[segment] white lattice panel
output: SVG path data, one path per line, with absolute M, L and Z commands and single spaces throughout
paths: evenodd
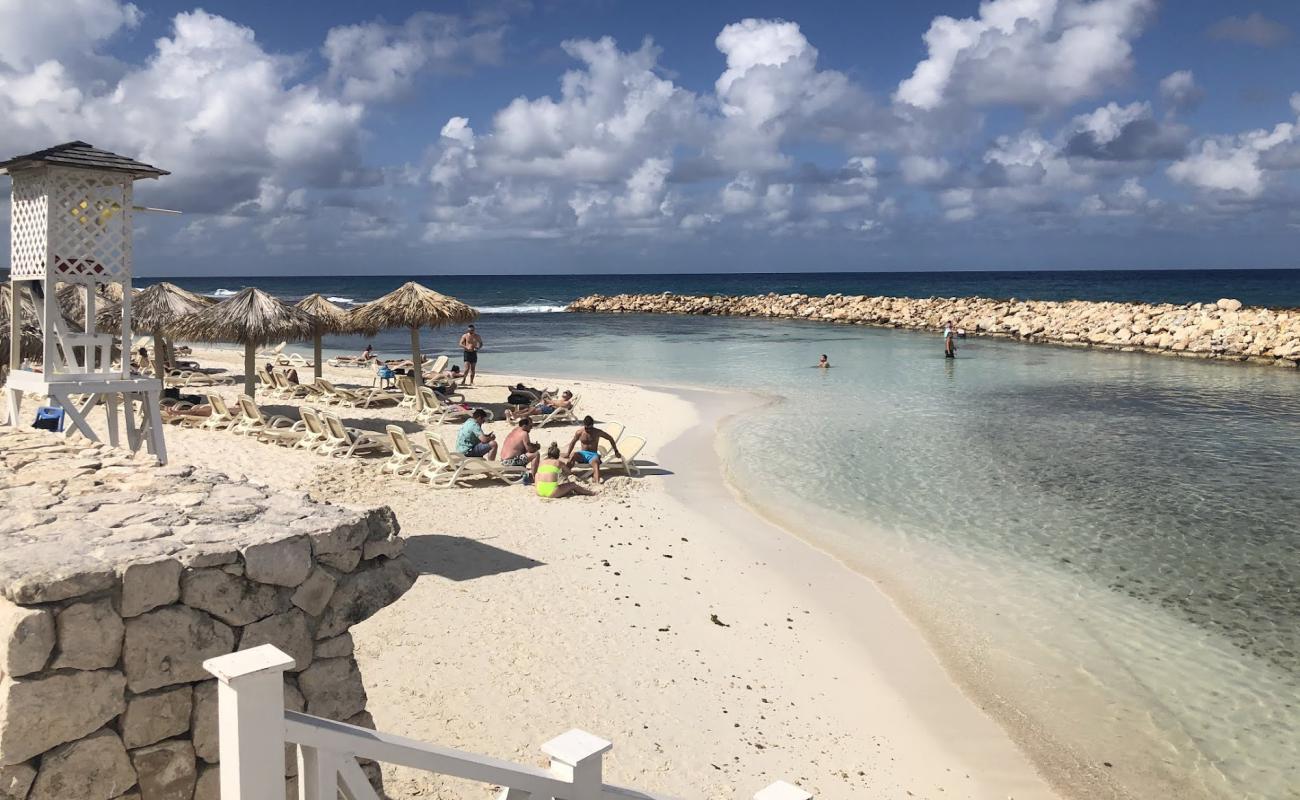
M 42 278 L 46 268 L 47 212 L 46 169 L 21 171 L 13 176 L 11 215 L 11 276 L 16 279 Z
M 50 273 L 59 280 L 76 283 L 129 282 L 131 271 L 132 180 L 123 174 L 50 167 L 46 180 L 49 209 Z

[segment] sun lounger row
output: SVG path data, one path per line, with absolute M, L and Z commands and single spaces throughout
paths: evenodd
M 387 425 L 386 431 L 389 438 L 392 455 L 381 467 L 381 471 L 389 474 L 410 476 L 419 481 L 427 481 L 432 488 L 454 488 L 466 485 L 468 481 L 485 478 L 497 480 L 510 485 L 522 483 L 528 474 L 525 467 L 508 466 L 479 457 L 471 457 L 450 451 L 436 431 L 423 431 L 423 437 L 426 442 L 422 445 L 412 442 L 404 429 L 396 425 Z

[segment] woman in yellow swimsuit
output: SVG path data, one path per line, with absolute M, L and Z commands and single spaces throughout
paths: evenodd
M 537 494 L 544 498 L 559 498 L 568 495 L 594 495 L 594 492 L 576 483 L 567 481 L 566 468 L 560 458 L 560 449 L 557 443 L 552 442 L 547 450 L 546 457 L 538 466 L 535 481 Z

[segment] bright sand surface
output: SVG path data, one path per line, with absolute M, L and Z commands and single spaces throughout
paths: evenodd
M 760 402 L 748 396 L 581 381 L 569 385 L 583 397 L 582 410 L 648 438 L 643 478 L 611 477 L 597 496 L 542 501 L 530 487 L 494 485 L 447 491 L 380 473 L 375 459 L 329 459 L 228 434 L 169 427 L 167 444 L 173 463 L 199 463 L 341 504 L 392 506 L 421 577 L 404 597 L 353 630 L 372 714 L 384 732 L 542 766 L 541 743 L 575 726 L 614 741 L 605 769 L 606 781 L 681 797 L 746 798 L 777 778 L 800 784 L 820 798 L 1047 798 L 1057 796 L 1005 733 L 951 682 L 920 635 L 871 581 L 743 508 L 723 481 L 713 441 L 718 421 Z M 488 797 L 487 791 L 403 768 L 384 767 L 392 797 Z M 411 411 L 390 407 L 337 410 L 348 425 L 380 431 L 389 421 L 417 431 Z M 486 374 L 465 395 L 470 402 L 500 409 L 510 384 L 549 385 L 517 376 Z M 242 352 L 196 348 L 199 362 L 242 372 Z M 370 370 L 326 368 L 326 376 L 341 385 L 371 385 Z M 534 430 L 534 441 L 567 445 L 573 425 Z M 266 400 L 263 410 L 296 418 L 295 401 Z M 489 423 L 503 438 L 507 422 Z

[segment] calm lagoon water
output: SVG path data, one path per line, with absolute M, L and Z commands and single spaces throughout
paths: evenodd
M 967 339 L 954 360 L 943 360 L 939 337 L 919 333 L 771 320 L 511 313 L 486 315 L 478 325 L 487 342 L 482 369 L 747 390 L 780 397 L 780 401 L 728 424 L 721 439 L 729 477 L 752 505 L 876 579 L 926 631 L 958 678 L 1039 757 L 1077 774 L 1101 775 L 1138 798 L 1300 798 L 1300 414 L 1300 377 L 1294 371 Z M 456 332 L 426 333 L 426 351 L 453 352 Z M 374 340 L 381 351 L 403 352 L 406 334 L 397 331 Z M 520 289 L 500 305 L 515 307 L 543 296 Z M 836 366 L 826 373 L 810 368 L 821 352 Z M 326 346 L 359 350 L 359 340 L 337 339 Z

